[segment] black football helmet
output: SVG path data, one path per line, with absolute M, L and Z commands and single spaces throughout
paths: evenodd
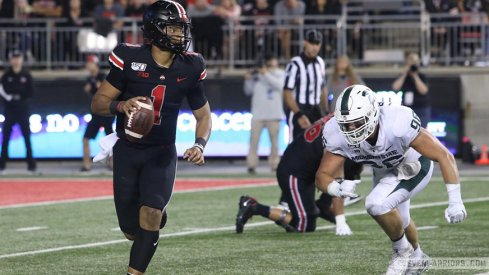
M 178 2 L 167 0 L 160 0 L 150 5 L 145 11 L 143 18 L 143 26 L 142 28 L 144 37 L 147 41 L 163 50 L 169 50 L 176 53 L 180 53 L 188 49 L 190 40 L 190 21 L 187 16 L 185 9 Z M 183 36 L 168 35 L 166 26 L 175 26 L 181 28 L 183 32 Z

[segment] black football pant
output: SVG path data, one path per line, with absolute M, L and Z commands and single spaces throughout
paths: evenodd
M 142 205 L 157 209 L 165 209 L 171 198 L 175 180 L 177 160 L 176 149 L 174 144 L 168 146 L 156 145 L 144 145 L 132 143 L 124 139 L 119 139 L 113 147 L 113 176 L 114 198 L 115 205 L 120 227 L 123 232 L 133 235 L 139 230 L 139 210 Z
M 28 108 L 18 108 L 12 109 L 6 108 L 5 113 L 5 120 L 2 127 L 2 138 L 3 136 L 0 163 L 0 169 L 4 169 L 6 162 L 8 158 L 8 148 L 13 126 L 18 123 L 23 136 L 26 148 L 26 158 L 28 165 L 28 170 L 33 170 L 37 167 L 33 158 L 32 148 L 30 136 L 31 134 L 29 123 L 29 118 L 30 116 Z

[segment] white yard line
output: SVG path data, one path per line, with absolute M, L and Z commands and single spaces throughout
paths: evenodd
M 22 232 L 33 231 L 46 229 L 49 227 L 43 226 L 33 226 L 31 227 L 25 227 L 16 229 L 17 232 Z
M 418 231 L 423 230 L 430 230 L 439 228 L 439 226 L 419 226 L 421 227 L 417 227 L 417 229 Z
M 66 246 L 48 249 L 36 250 L 0 255 L 0 259 L 32 255 L 69 250 L 96 247 L 126 242 L 129 240 L 123 239 L 109 241 L 90 243 L 86 244 Z M 226 227 L 208 228 L 199 228 L 188 231 L 164 234 L 160 235 L 160 238 L 166 238 L 184 236 L 206 233 L 211 233 L 225 231 L 234 231 L 236 226 L 224 226 Z M 441 202 L 437 202 L 411 205 L 411 208 L 428 208 L 443 205 L 447 205 L 449 201 L 445 201 Z M 476 202 L 489 201 L 489 197 L 482 197 L 480 198 L 465 199 L 464 202 L 467 203 Z M 252 223 L 246 225 L 247 228 L 273 224 L 273 222 L 265 221 L 264 222 Z M 353 216 L 366 214 L 366 211 L 358 211 L 347 213 L 346 216 Z M 317 229 L 328 229 L 334 226 L 329 225 L 327 226 L 320 227 Z

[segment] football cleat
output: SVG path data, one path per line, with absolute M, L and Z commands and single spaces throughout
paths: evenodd
M 432 264 L 432 262 L 431 258 L 427 255 L 423 253 L 421 256 L 417 256 L 417 257 L 413 255 L 410 257 L 408 266 L 407 270 L 405 274 L 408 275 L 417 275 L 421 274 L 429 269 Z
M 249 219 L 253 216 L 253 207 L 255 207 L 257 203 L 256 199 L 253 198 L 248 196 L 241 196 L 239 202 L 239 209 L 236 218 L 236 232 L 238 233 L 242 233 L 243 231 L 244 226 Z
M 355 198 L 348 197 L 344 199 L 344 205 L 345 207 L 351 205 L 352 205 L 362 200 L 364 198 L 361 196 L 359 196 Z
M 407 270 L 410 257 L 413 253 L 413 249 L 411 245 L 409 245 L 407 249 L 401 250 L 396 250 L 398 249 L 393 250 L 392 257 L 389 263 L 388 269 L 387 270 L 386 275 L 401 275 L 405 274 L 406 270 Z

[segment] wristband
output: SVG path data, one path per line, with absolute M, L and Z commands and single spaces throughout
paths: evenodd
M 124 101 L 119 101 L 115 100 L 110 103 L 109 108 L 110 113 L 113 114 L 122 113 L 122 103 L 123 105 Z
M 340 191 L 340 184 L 335 180 L 334 180 L 328 185 L 327 189 L 327 193 L 332 196 L 337 197 Z
M 197 137 L 193 146 L 194 147 L 196 147 L 203 153 L 205 147 L 207 142 L 204 138 L 199 137 L 198 139 Z
M 453 184 L 449 183 L 447 184 L 446 185 L 447 191 L 449 198 L 449 203 L 461 203 L 462 201 L 461 194 L 460 190 L 461 190 L 460 186 L 461 187 L 459 183 L 457 184 Z
M 295 116 L 298 118 L 304 115 L 301 111 L 299 111 L 295 113 Z

